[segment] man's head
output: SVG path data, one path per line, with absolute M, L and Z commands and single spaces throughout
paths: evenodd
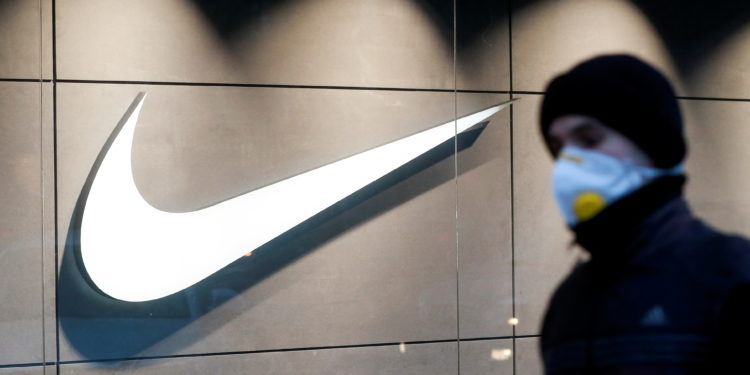
M 673 167 L 681 163 L 686 153 L 681 114 L 672 87 L 663 75 L 652 67 L 634 57 L 626 55 L 605 55 L 588 60 L 552 80 L 547 88 L 541 111 L 541 130 L 548 147 L 554 156 L 564 146 L 569 144 L 600 151 L 611 156 L 630 158 L 637 163 L 664 169 Z M 623 154 L 629 146 L 636 146 L 637 150 Z
M 573 227 L 596 216 L 607 207 L 662 177 L 682 174 L 681 164 L 686 153 L 681 116 L 673 89 L 664 76 L 650 66 L 633 57 L 624 55 L 599 56 L 584 62 L 551 81 L 547 88 L 541 111 L 541 131 L 549 150 L 557 160 L 553 172 L 553 190 L 566 222 Z

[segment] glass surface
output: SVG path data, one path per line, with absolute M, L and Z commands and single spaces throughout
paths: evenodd
M 50 186 L 50 158 L 50 84 L 42 82 L 47 66 L 44 59 L 48 57 L 49 28 L 43 26 L 46 7 L 43 1 L 9 1 L 0 2 L 0 23 L 3 31 L 0 35 L 0 133 L 4 134 L 0 142 L 0 204 L 3 208 L 0 218 L 0 278 L 0 338 L 0 368 L 9 372 L 43 373 L 43 363 L 50 357 L 44 327 L 54 321 L 54 312 L 48 309 L 55 304 L 49 293 L 54 294 L 54 277 L 45 272 L 55 268 L 47 263 L 52 259 L 49 244 L 53 229 L 48 210 L 53 195 Z
M 109 0 L 0 0 L 0 128 L 5 136 L 0 141 L 0 199 L 4 209 L 0 221 L 0 373 L 201 373 L 218 368 L 228 373 L 241 369 L 288 373 L 305 366 L 309 373 L 364 373 L 380 371 L 406 373 L 509 372 L 513 367 L 514 315 L 511 207 L 511 111 L 505 108 L 457 135 L 462 118 L 510 99 L 508 2 L 435 0 L 360 2 L 344 0 L 307 1 Z M 129 106 L 140 92 L 148 93 L 136 122 L 132 145 L 132 178 L 144 203 L 177 218 L 281 183 L 334 163 L 343 163 L 355 156 L 444 125 L 448 135 L 400 162 L 276 234 L 197 283 L 165 297 L 143 302 L 118 301 L 97 288 L 81 257 L 83 216 L 99 162 Z M 106 228 L 109 216 L 120 218 L 119 228 L 106 233 L 109 243 L 145 241 L 126 222 L 140 220 L 112 210 L 98 216 Z M 201 250 L 209 254 L 257 228 L 225 214 L 226 227 L 240 228 L 231 236 L 217 236 Z M 321 188 L 284 192 L 312 200 L 352 176 L 337 175 Z M 168 258 L 163 276 L 194 265 L 179 249 Z M 278 203 L 268 219 L 292 214 L 290 208 Z M 183 235 L 208 238 L 199 227 Z M 145 257 L 138 267 L 157 267 Z M 377 169 L 373 161 L 358 169 Z M 152 236 L 166 231 L 154 225 Z M 134 268 L 131 278 L 144 276 Z

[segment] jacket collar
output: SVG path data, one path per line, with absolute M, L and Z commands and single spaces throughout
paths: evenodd
M 670 176 L 660 178 L 612 204 L 595 217 L 574 227 L 576 242 L 591 254 L 592 265 L 623 265 L 644 249 L 665 239 L 663 234 L 675 231 L 669 229 L 693 217 L 682 197 L 683 186 L 686 180 L 684 176 Z

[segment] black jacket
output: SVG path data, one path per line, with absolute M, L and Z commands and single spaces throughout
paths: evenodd
M 750 323 L 744 322 L 750 318 L 750 243 L 743 238 L 721 234 L 695 218 L 682 198 L 683 176 L 660 179 L 612 205 L 593 219 L 575 227 L 576 239 L 591 255 L 591 260 L 577 266 L 558 288 L 550 302 L 543 326 L 541 343 L 546 372 L 552 374 L 701 374 L 750 373 L 750 343 Z

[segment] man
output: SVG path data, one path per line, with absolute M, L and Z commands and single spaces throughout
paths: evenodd
M 585 61 L 549 83 L 541 110 L 541 132 L 555 160 L 552 181 L 555 198 L 567 224 L 574 233 L 576 242 L 591 254 L 590 260 L 577 266 L 558 288 L 550 302 L 543 326 L 541 343 L 546 372 L 550 374 L 703 374 L 750 373 L 750 325 L 744 321 L 750 318 L 750 243 L 741 238 L 720 233 L 695 218 L 681 195 L 685 181 L 682 165 L 686 150 L 681 116 L 673 89 L 663 75 L 650 66 L 632 56 L 608 55 Z

